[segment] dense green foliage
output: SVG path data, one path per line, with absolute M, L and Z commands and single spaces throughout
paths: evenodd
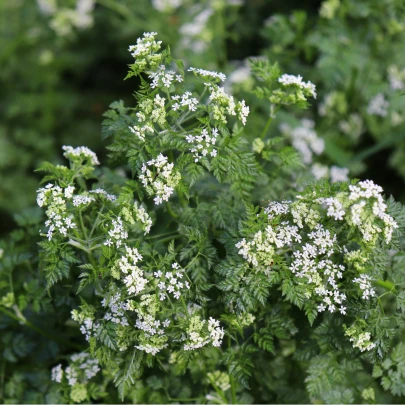
M 315 9 L 301 2 L 293 12 L 271 2 L 179 1 L 97 1 L 39 2 L 1 3 L 3 44 L 0 58 L 4 117 L 0 131 L 0 166 L 4 180 L 0 185 L 0 208 L 4 214 L 0 247 L 0 323 L 1 333 L 0 398 L 5 403 L 179 403 L 402 403 L 405 399 L 405 215 L 403 187 L 404 165 L 402 94 L 405 87 L 405 64 L 400 52 L 405 33 L 405 9 L 401 1 L 325 1 Z M 138 39 L 143 31 L 159 31 Z

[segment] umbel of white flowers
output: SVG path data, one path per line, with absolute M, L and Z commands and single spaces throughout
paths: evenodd
M 353 251 L 341 247 L 337 240 L 337 234 L 333 233 L 335 228 L 328 229 L 323 223 L 322 210 L 313 209 L 314 203 L 326 207 L 326 216 L 336 221 L 336 227 L 347 226 L 358 230 L 364 246 L 374 245 L 381 234 L 387 244 L 391 241 L 393 230 L 399 226 L 390 215 L 386 213 L 387 206 L 382 196 L 382 188 L 368 179 L 355 185 L 349 185 L 348 191 L 342 191 L 328 197 L 316 198 L 315 192 L 312 201 L 307 201 L 299 194 L 296 201 L 271 202 L 264 211 L 268 218 L 268 222 L 263 230 L 256 232 L 250 240 L 243 239 L 236 244 L 239 254 L 258 271 L 268 273 L 280 248 L 284 253 L 291 249 L 290 271 L 307 286 L 307 298 L 315 302 L 319 313 L 327 310 L 332 313 L 337 311 L 346 316 L 347 310 L 345 303 L 348 294 L 340 285 L 347 267 L 342 262 L 336 262 L 335 258 L 343 255 L 345 263 L 351 264 L 362 253 L 361 249 Z M 360 274 L 352 280 L 359 287 L 362 299 L 368 300 L 376 295 L 371 285 L 372 279 L 369 274 Z M 375 346 L 371 343 L 363 347 L 368 351 Z M 367 271 L 357 266 L 358 271 Z M 370 335 L 365 335 L 369 341 Z

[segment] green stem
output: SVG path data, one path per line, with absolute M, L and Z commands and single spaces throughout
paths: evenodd
M 163 243 L 164 243 L 168 241 L 175 240 L 173 239 L 178 239 L 183 237 L 183 235 L 175 235 L 171 236 L 157 241 Z
M 151 236 L 146 237 L 145 239 L 153 239 L 162 237 L 170 235 L 174 235 L 177 234 L 177 231 L 170 231 L 172 232 L 168 232 L 157 235 Z
M 260 136 L 260 140 L 261 139 L 263 140 L 266 135 L 269 128 L 272 122 L 273 118 L 270 116 Z
M 37 327 L 27 320 L 21 313 L 18 308 L 19 307 L 14 306 L 14 310 L 18 310 L 18 316 L 15 314 L 0 306 L 0 311 L 11 318 L 35 331 L 40 334 L 46 338 L 57 342 L 64 345 L 80 350 L 84 349 L 82 346 L 64 340 L 56 336 L 46 333 L 44 330 Z
M 270 109 L 270 115 L 264 128 L 260 136 L 260 139 L 264 139 L 271 124 L 276 115 L 277 109 L 275 109 L 273 104 L 271 104 Z
M 91 252 L 84 246 L 80 243 L 71 239 L 66 243 L 68 244 L 86 252 L 87 253 Z
M 391 281 L 387 280 L 385 281 L 381 280 L 377 280 L 376 283 L 378 286 L 382 287 L 390 292 L 396 293 L 395 284 Z
M 87 242 L 88 238 L 85 226 L 84 225 L 82 214 L 81 210 L 79 210 L 79 219 L 81 230 L 83 235 L 82 235 L 85 239 Z
M 98 213 L 98 214 L 91 230 L 89 236 L 89 240 L 90 240 L 93 234 L 95 229 L 98 224 L 100 216 L 101 215 L 103 210 L 105 206 L 103 204 L 99 212 Z
M 168 212 L 173 218 L 178 219 L 179 217 L 173 210 L 171 207 L 171 206 L 169 202 L 165 202 L 167 203 L 165 204 Z

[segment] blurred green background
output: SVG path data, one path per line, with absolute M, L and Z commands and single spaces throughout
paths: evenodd
M 106 151 L 101 136 L 102 115 L 112 101 L 122 99 L 133 106 L 133 99 L 127 96 L 136 89 L 135 83 L 123 81 L 132 58 L 127 50 L 144 31 L 156 31 L 160 40 L 169 45 L 175 58 L 183 58 L 186 65 L 222 71 L 229 76 L 225 85 L 229 91 L 246 99 L 251 108 L 247 131 L 252 139 L 259 135 L 269 114 L 268 107 L 258 103 L 248 94 L 253 85 L 247 62 L 248 57 L 266 57 L 273 63 L 278 61 L 283 72 L 300 75 L 316 84 L 318 96 L 309 110 L 280 113 L 268 136 L 287 135 L 294 146 L 294 128 L 300 128 L 302 118 L 313 120 L 313 130 L 324 140 L 325 150 L 310 162 L 308 168 L 317 178 L 320 167 L 348 168 L 350 177 L 369 178 L 382 185 L 386 192 L 405 202 L 405 123 L 404 119 L 405 65 L 405 2 L 401 0 L 333 0 L 322 1 L 218 0 L 1 0 L 0 7 L 0 234 L 5 235 L 15 226 L 13 215 L 34 205 L 40 176 L 33 172 L 43 160 L 58 162 L 62 145 L 85 145 L 97 152 L 103 164 L 107 162 Z M 282 130 L 282 123 L 289 124 L 290 134 Z

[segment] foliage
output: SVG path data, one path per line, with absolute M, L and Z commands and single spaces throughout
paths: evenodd
M 44 176 L 37 197 L 38 206 L 14 215 L 15 229 L 0 242 L 0 294 L 1 360 L 0 396 L 5 403 L 135 402 L 140 403 L 194 402 L 199 403 L 386 403 L 403 402 L 405 285 L 404 276 L 404 208 L 372 181 L 348 180 L 349 174 L 379 178 L 372 165 L 383 148 L 393 153 L 389 164 L 402 174 L 400 99 L 403 67 L 397 50 L 403 40 L 401 2 L 324 1 L 319 12 L 300 2 L 298 10 L 227 1 L 166 1 L 116 2 L 102 1 L 42 2 L 1 7 L 10 18 L 7 33 L 20 32 L 5 48 L 2 60 L 6 112 L 0 150 L 0 167 L 9 174 L 0 186 L 1 208 L 9 212 L 31 204 L 40 172 Z M 124 48 L 151 23 L 161 34 L 147 33 L 128 49 L 133 57 L 125 83 L 123 66 L 131 60 Z M 100 113 L 113 98 L 120 98 L 105 112 L 102 131 L 107 153 L 91 135 L 97 132 Z M 402 197 L 397 178 L 385 177 L 382 188 Z M 234 65 L 230 60 L 259 54 L 267 55 Z M 60 145 L 79 143 L 94 148 L 63 146 L 65 161 L 58 152 Z M 260 43 L 262 48 L 233 46 L 237 44 Z M 23 76 L 16 92 L 9 85 Z M 101 41 L 107 31 L 112 33 L 108 42 Z

